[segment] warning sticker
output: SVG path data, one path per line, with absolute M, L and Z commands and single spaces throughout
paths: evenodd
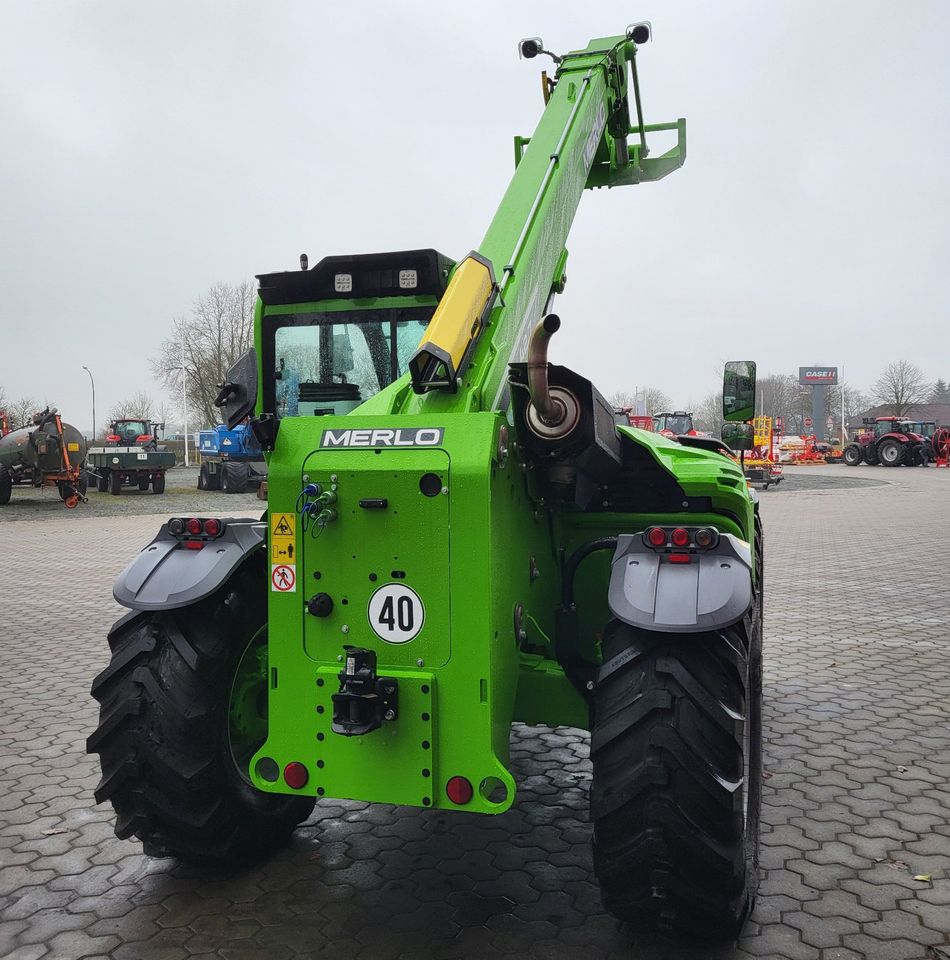
M 295 553 L 296 555 L 295 542 L 293 539 L 273 538 L 271 547 L 273 563 L 287 563 L 291 564 L 295 563 Z
M 296 516 L 292 513 L 275 513 L 271 515 L 271 533 L 272 539 L 281 538 L 295 538 L 295 526 Z
M 296 592 L 296 576 L 294 564 L 280 563 L 276 563 L 272 565 L 272 573 L 271 578 L 273 591 L 282 592 Z

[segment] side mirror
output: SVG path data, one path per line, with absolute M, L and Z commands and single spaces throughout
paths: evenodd
M 722 425 L 721 435 L 723 442 L 733 450 L 738 451 L 752 450 L 754 446 L 754 429 L 752 424 L 741 422 L 727 422 Z
M 725 364 L 723 383 L 723 420 L 736 422 L 749 420 L 755 415 L 755 406 L 756 364 L 751 361 L 730 361 Z
M 241 356 L 227 372 L 225 382 L 220 385 L 219 392 L 214 402 L 217 407 L 222 408 L 225 420 L 230 430 L 253 413 L 257 400 L 257 361 L 254 347 Z

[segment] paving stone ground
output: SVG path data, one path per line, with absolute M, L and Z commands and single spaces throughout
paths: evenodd
M 323 802 L 288 847 L 259 869 L 231 877 L 144 857 L 137 845 L 113 837 L 111 808 L 92 801 L 99 771 L 82 746 L 97 719 L 88 684 L 106 662 L 105 633 L 120 611 L 111 598 L 111 579 L 158 526 L 153 516 L 52 515 L 0 524 L 0 577 L 4 626 L 0 647 L 0 958 L 110 958 L 117 960 L 347 958 L 397 960 L 509 957 L 537 960 L 785 957 L 794 960 L 950 958 L 950 641 L 946 594 L 950 577 L 950 470 L 827 467 L 788 471 L 791 483 L 763 494 L 767 556 L 764 829 L 761 897 L 740 941 L 712 951 L 646 941 L 603 914 L 592 874 L 586 809 L 590 773 L 586 735 L 570 729 L 515 728 L 511 745 L 520 798 L 510 812 L 495 818 L 340 802 Z M 839 486 L 832 477 L 886 480 L 880 485 Z

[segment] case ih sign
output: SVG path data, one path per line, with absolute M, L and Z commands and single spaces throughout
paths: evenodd
M 799 382 L 803 385 L 836 385 L 838 381 L 838 367 L 799 367 Z

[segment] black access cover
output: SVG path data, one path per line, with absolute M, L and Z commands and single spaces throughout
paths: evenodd
M 308 270 L 289 271 L 257 275 L 260 297 L 265 305 L 287 304 L 334 299 L 355 299 L 391 296 L 409 296 L 430 295 L 440 298 L 445 289 L 454 261 L 432 249 L 325 257 Z

